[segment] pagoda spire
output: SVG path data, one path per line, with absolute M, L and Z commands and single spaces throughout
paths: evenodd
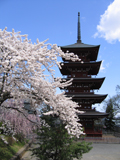
M 81 38 L 80 25 L 80 12 L 78 12 L 78 30 L 77 39 L 77 43 L 81 43 Z

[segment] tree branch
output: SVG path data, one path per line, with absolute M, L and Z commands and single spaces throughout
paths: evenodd
M 28 116 L 24 114 L 26 113 L 24 113 L 17 108 L 13 107 L 11 107 L 1 106 L 7 109 L 11 109 L 16 110 L 20 113 L 29 121 L 34 124 L 38 127 L 40 127 L 40 123 L 39 125 L 38 123 L 31 120 L 27 117 Z

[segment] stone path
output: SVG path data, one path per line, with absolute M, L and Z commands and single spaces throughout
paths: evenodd
M 120 160 L 120 144 L 104 144 L 98 143 L 94 143 L 92 144 L 93 148 L 89 153 L 83 154 L 83 156 L 82 160 Z M 35 157 L 31 157 L 32 152 L 28 150 L 27 153 L 26 151 L 22 158 L 22 160 L 37 160 L 37 158 Z M 35 146 L 33 145 L 32 145 L 31 148 Z
M 24 155 L 23 155 L 21 160 L 36 160 L 38 159 L 34 156 L 30 156 L 32 155 L 32 152 L 29 150 L 35 147 L 37 145 L 32 144 L 30 148 L 26 151 Z
M 82 160 L 120 160 L 120 144 L 104 144 L 98 143 L 94 143 L 92 144 L 93 148 L 89 153 L 83 154 L 83 156 Z

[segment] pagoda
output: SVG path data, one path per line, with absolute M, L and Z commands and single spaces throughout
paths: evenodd
M 77 35 L 78 35 L 77 39 L 77 43 L 69 45 L 64 46 L 60 46 L 63 52 L 71 52 L 77 55 L 81 60 L 82 61 L 71 62 L 73 61 L 63 59 L 63 60 L 60 71 L 63 76 L 65 76 L 64 80 L 69 80 L 72 78 L 73 80 L 71 85 L 65 88 L 65 93 L 67 97 L 72 97 L 72 100 L 78 103 L 79 107 L 77 107 L 78 110 L 85 111 L 83 112 L 85 113 L 77 115 L 79 116 L 79 121 L 82 125 L 87 136 L 94 137 L 102 137 L 102 130 L 101 128 L 97 128 L 97 130 L 94 126 L 94 121 L 107 116 L 107 115 L 108 114 L 99 112 L 94 109 L 92 109 L 92 105 L 97 104 L 95 103 L 100 103 L 107 97 L 107 93 L 106 95 L 96 94 L 94 92 L 95 90 L 99 90 L 105 78 L 93 78 L 94 75 L 94 77 L 98 74 L 100 67 L 102 61 L 96 61 L 97 59 L 98 53 L 100 46 L 101 45 L 90 45 L 82 43 L 81 39 L 80 24 L 80 14 L 78 11 L 78 31 Z

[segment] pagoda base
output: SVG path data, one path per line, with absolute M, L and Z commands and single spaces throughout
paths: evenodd
M 85 131 L 86 135 L 86 137 L 102 137 L 102 131 Z

